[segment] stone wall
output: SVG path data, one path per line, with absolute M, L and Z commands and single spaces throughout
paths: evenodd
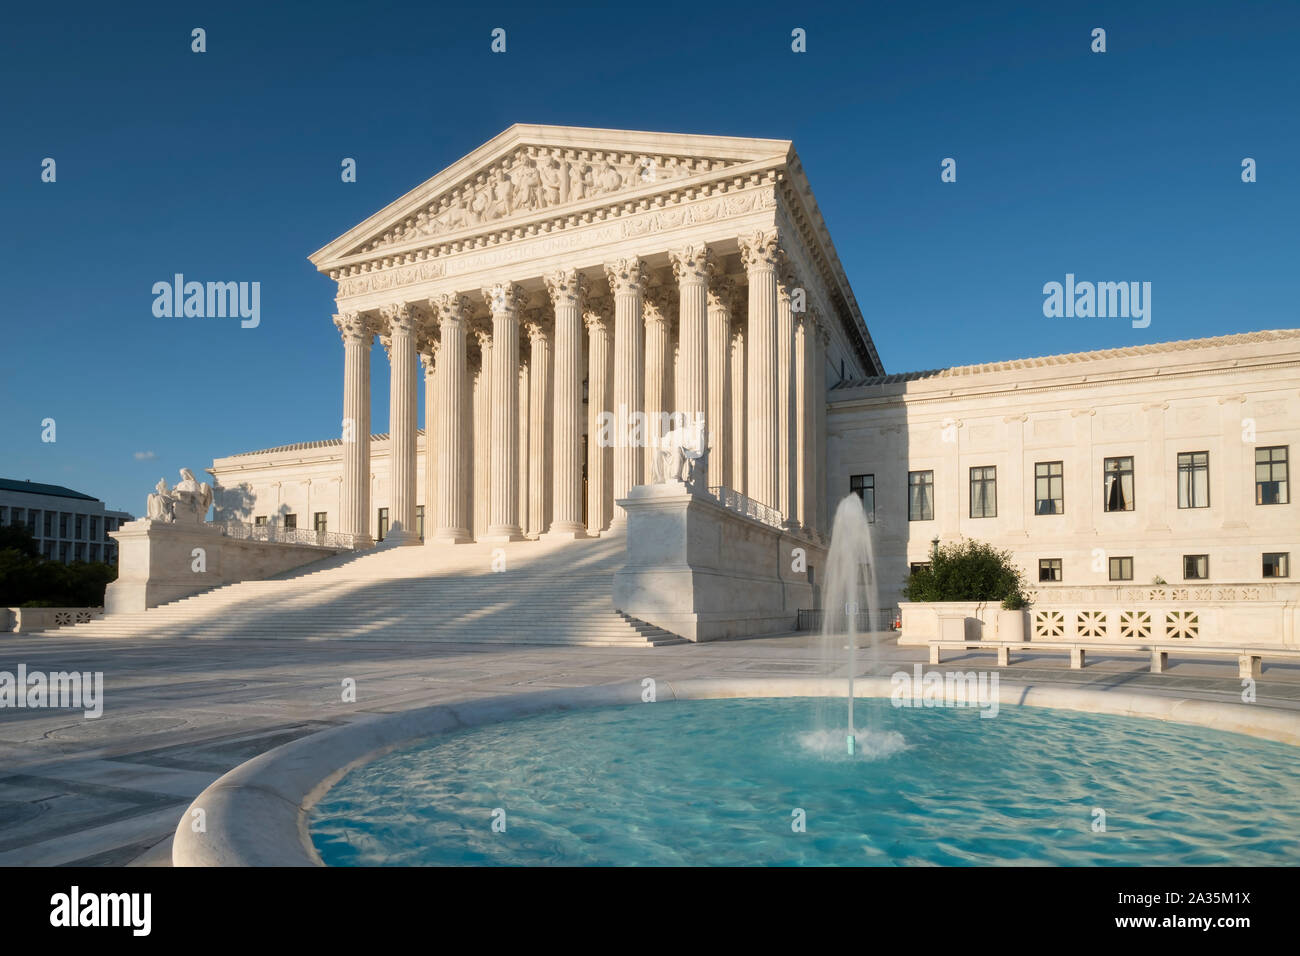
M 803 549 L 803 559 L 821 580 L 826 551 L 808 539 L 727 509 L 713 497 L 687 491 L 683 485 L 672 483 L 633 487 L 627 499 L 618 500 L 628 515 L 627 562 L 614 578 L 614 606 L 624 613 L 694 641 L 794 632 L 799 609 L 814 606 L 807 572 L 793 570 Z

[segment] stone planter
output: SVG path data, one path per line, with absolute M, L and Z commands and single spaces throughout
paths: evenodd
M 1029 613 L 1025 610 L 1012 610 L 1000 609 L 997 613 L 996 639 L 1000 641 L 1025 641 L 1028 633 Z

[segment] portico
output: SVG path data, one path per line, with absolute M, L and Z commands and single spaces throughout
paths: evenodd
M 397 544 L 416 544 L 417 498 L 422 498 L 426 545 L 599 535 L 621 527 L 625 519 L 617 502 L 646 479 L 663 412 L 703 422 L 709 438 L 708 481 L 779 513 L 786 528 L 816 538 L 826 531 L 826 509 L 817 466 L 823 457 L 827 379 L 878 374 L 881 366 L 790 142 L 516 125 L 314 254 L 310 261 L 338 284 L 336 322 L 344 344 L 343 460 L 338 531 L 363 537 L 372 534 L 370 350 L 378 337 L 389 359 L 388 534 Z M 422 362 L 425 376 L 424 461 L 418 462 L 417 385 Z M 612 421 L 643 421 L 642 429 L 605 428 Z

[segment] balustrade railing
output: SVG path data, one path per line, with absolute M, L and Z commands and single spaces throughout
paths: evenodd
M 355 550 L 358 546 L 358 536 L 348 533 L 289 528 L 274 524 L 257 525 L 234 521 L 219 523 L 224 535 L 234 539 L 317 546 L 339 550 Z
M 757 520 L 772 527 L 781 528 L 784 522 L 782 514 L 777 510 L 752 499 L 732 489 L 721 486 L 709 487 L 709 493 L 727 509 Z

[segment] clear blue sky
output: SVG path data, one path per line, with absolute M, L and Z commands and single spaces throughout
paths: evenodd
M 1300 206 L 1300 4 L 1289 2 L 1188 3 L 546 4 L 320 3 L 7 4 L 0 25 L 0 189 L 3 295 L 0 475 L 70 485 L 137 514 L 156 479 L 233 452 L 338 435 L 342 350 L 332 321 L 334 286 L 305 257 L 516 121 L 793 139 L 887 370 L 895 371 L 1296 325 Z M 1082 279 L 1152 282 L 1152 325 L 1138 330 L 1122 319 L 1044 319 L 1042 285 L 1070 272 Z M 261 282 L 261 327 L 242 330 L 236 320 L 154 318 L 152 284 L 180 272 L 193 279 Z M 377 365 L 374 430 L 387 429 L 386 372 Z M 358 183 L 340 182 L 340 159 L 357 158 Z M 489 52 L 492 28 L 507 29 L 507 54 Z M 207 53 L 190 53 L 190 30 L 207 29 Z M 807 29 L 808 53 L 790 52 L 792 28 Z M 957 183 L 940 183 L 942 158 L 957 159 Z M 1257 159 L 1259 182 L 1242 184 L 1240 162 Z M 1092 28 L 1107 29 L 1107 53 L 1090 52 Z M 44 157 L 57 160 L 57 183 L 39 181 Z M 41 443 L 41 419 L 56 419 L 57 442 Z

